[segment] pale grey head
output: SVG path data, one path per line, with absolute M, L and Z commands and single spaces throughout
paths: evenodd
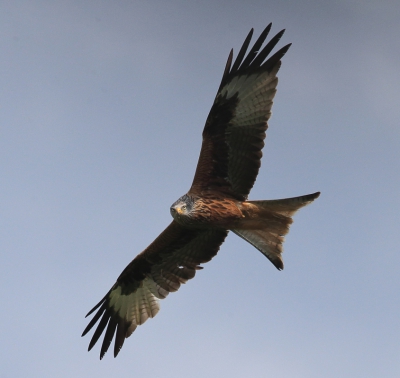
M 187 194 L 185 194 L 172 204 L 170 208 L 170 212 L 173 218 L 177 221 L 181 221 L 185 218 L 190 218 L 193 213 L 195 201 L 192 197 Z

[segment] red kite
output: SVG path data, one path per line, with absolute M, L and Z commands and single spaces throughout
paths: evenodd
M 126 338 L 140 325 L 159 312 L 159 301 L 195 276 L 196 271 L 203 268 L 199 265 L 209 261 L 215 256 L 230 230 L 247 241 L 264 254 L 279 270 L 283 270 L 282 244 L 292 222 L 292 216 L 300 208 L 310 203 L 319 196 L 319 192 L 298 197 L 276 200 L 247 201 L 247 198 L 258 174 L 266 132 L 278 81 L 276 76 L 281 64 L 281 59 L 289 48 L 290 43 L 265 60 L 283 35 L 284 29 L 261 48 L 271 28 L 270 23 L 245 57 L 253 32 L 252 28 L 232 65 L 233 50 L 229 55 L 220 86 L 205 124 L 200 156 L 192 185 L 188 193 L 179 198 L 170 208 L 173 219 L 169 226 L 141 253 L 124 269 L 108 293 L 88 314 L 96 313 L 84 331 L 82 337 L 99 321 L 89 345 L 89 351 L 95 344 L 105 329 L 100 355 L 101 360 L 115 335 L 114 357 L 118 354 Z

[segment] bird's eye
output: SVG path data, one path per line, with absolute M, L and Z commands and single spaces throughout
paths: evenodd
M 186 211 L 187 206 L 185 205 L 184 205 L 180 208 L 184 211 Z
M 173 214 L 176 210 L 174 208 L 171 208 L 170 210 Z

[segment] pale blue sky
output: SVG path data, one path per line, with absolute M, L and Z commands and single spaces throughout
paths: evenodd
M 0 215 L 0 276 L 2 307 L 0 318 L 0 377 L 107 377 L 114 376 L 191 377 L 400 377 L 399 225 L 400 117 L 400 3 L 396 1 L 252 1 L 17 1 L 0 2 Z M 169 205 L 189 189 L 197 161 L 203 125 L 215 95 L 230 48 L 237 52 L 251 27 L 257 36 L 269 22 L 273 23 L 272 33 L 287 28 L 280 45 L 294 43 L 283 61 L 260 173 L 250 199 L 282 198 L 321 191 L 321 198 L 298 213 L 285 244 L 285 269 L 281 273 L 253 247 L 231 234 L 216 257 L 191 281 L 161 303 L 161 312 L 142 326 L 128 339 L 116 360 L 110 351 L 100 363 L 98 346 L 87 354 L 88 337 L 79 337 L 87 322 L 84 315 L 108 290 L 127 263 L 142 250 L 170 223 Z

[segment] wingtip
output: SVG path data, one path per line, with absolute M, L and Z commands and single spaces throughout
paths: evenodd
M 122 348 L 118 348 L 120 349 L 114 350 L 114 357 L 115 359 L 118 355 L 121 349 Z
M 277 269 L 278 271 L 282 271 L 284 269 L 284 265 L 282 259 L 281 261 L 281 257 L 278 261 L 274 261 L 270 260 Z
M 88 348 L 88 352 L 91 351 L 92 347 L 93 348 L 95 344 L 95 341 L 93 344 L 92 340 L 89 344 Z
M 321 192 L 319 191 L 314 193 L 313 193 L 309 195 L 311 199 L 311 200 L 315 200 L 316 199 L 320 196 Z
M 111 289 L 90 311 L 86 314 L 85 318 L 92 314 L 95 311 L 104 303 L 110 293 L 112 289 Z
M 270 22 L 265 28 L 262 33 L 264 33 L 268 34 L 270 30 L 272 27 L 272 22 Z
M 229 73 L 231 69 L 232 62 L 233 56 L 233 49 L 231 49 L 229 54 L 228 57 L 222 78 L 221 80 L 220 87 L 220 89 L 222 85 L 224 81 L 224 80 Z
M 291 47 L 292 43 L 288 43 L 288 44 L 281 48 L 278 52 L 278 53 L 280 52 L 281 54 L 280 59 L 282 59 L 285 54 L 286 54 L 290 47 Z
M 321 193 L 319 191 L 314 193 L 309 194 L 299 197 L 302 201 L 304 203 L 303 207 L 304 206 L 312 202 L 319 197 Z

